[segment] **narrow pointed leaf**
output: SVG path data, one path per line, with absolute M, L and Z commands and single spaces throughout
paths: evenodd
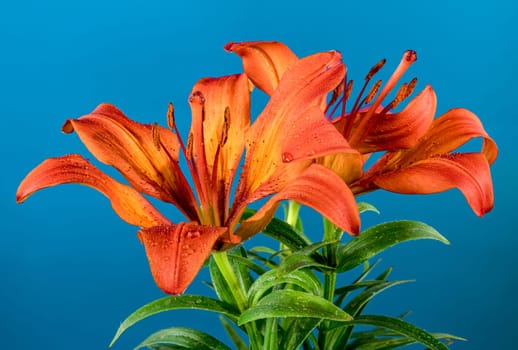
M 431 334 L 420 328 L 400 319 L 385 316 L 371 315 L 357 316 L 355 319 L 347 322 L 347 323 L 357 325 L 366 325 L 386 328 L 416 341 L 424 345 L 428 346 L 429 349 L 434 350 L 447 350 L 448 348 Z
M 301 232 L 296 230 L 290 225 L 280 219 L 274 218 L 263 230 L 262 232 L 271 237 L 277 240 L 294 251 L 302 248 L 308 246 L 312 242 Z M 243 215 L 241 220 L 245 220 L 252 216 L 256 211 L 251 209 L 246 209 Z
M 125 319 L 120 326 L 109 346 L 110 348 L 114 344 L 121 335 L 125 331 L 136 323 L 151 316 L 162 312 L 180 309 L 194 309 L 210 311 L 222 314 L 234 320 L 238 318 L 238 312 L 233 306 L 221 301 L 204 296 L 192 295 L 182 295 L 178 296 L 170 296 L 159 299 L 145 305 L 134 312 Z
M 347 349 L 376 350 L 386 350 L 399 348 L 401 347 L 418 343 L 418 342 L 413 339 L 405 337 L 389 338 L 380 338 L 376 339 L 372 337 L 366 337 L 357 339 L 348 345 Z M 444 340 L 448 342 L 455 340 L 465 341 L 466 339 L 452 335 L 448 334 L 440 333 L 431 333 L 435 338 L 440 340 Z M 392 332 L 392 336 L 394 335 Z
M 230 348 L 212 336 L 194 329 L 179 327 L 175 327 L 167 329 L 161 330 L 151 335 L 135 348 L 136 350 L 155 345 L 178 345 L 186 349 L 201 350 L 231 350 Z
M 430 239 L 439 241 L 446 244 L 450 244 L 448 240 L 430 226 L 420 222 L 414 221 L 394 221 L 372 227 L 366 230 L 346 244 L 341 245 L 337 250 L 338 272 L 342 272 L 353 268 L 388 248 L 402 242 L 421 239 Z
M 301 317 L 318 318 L 337 321 L 346 321 L 351 319 L 351 316 L 327 300 L 319 296 L 303 292 L 290 290 L 279 290 L 269 294 L 262 299 L 253 307 L 243 312 L 238 320 L 238 324 L 241 325 L 255 320 L 274 317 Z
M 283 338 L 283 342 L 279 348 L 286 350 L 297 350 L 313 331 L 322 321 L 322 319 L 312 318 L 295 318 L 287 320 L 289 321 L 286 325 L 286 333 Z
M 219 318 L 224 328 L 231 339 L 237 350 L 248 350 L 248 347 L 237 331 L 232 325 L 225 317 L 221 316 Z
M 297 286 L 305 291 L 314 295 L 322 295 L 322 287 L 321 283 L 316 276 L 309 271 L 303 270 L 298 270 L 278 276 L 276 270 L 270 270 L 257 279 L 252 285 L 248 292 L 250 305 L 255 305 L 265 292 L 276 285 L 283 284 L 288 284 Z
M 374 213 L 380 214 L 380 211 L 373 205 L 369 203 L 364 202 L 360 202 L 356 205 L 358 205 L 359 212 L 362 213 L 369 211 L 376 212 Z
M 209 270 L 213 287 L 219 299 L 228 304 L 233 306 L 237 311 L 237 305 L 234 298 L 232 293 L 227 284 L 219 268 L 211 256 L 209 263 Z
M 413 282 L 409 280 L 400 280 L 389 282 L 383 281 L 379 284 L 370 287 L 363 291 L 350 301 L 344 309 L 346 311 L 354 317 L 359 314 L 359 313 L 373 297 L 385 290 L 396 285 Z

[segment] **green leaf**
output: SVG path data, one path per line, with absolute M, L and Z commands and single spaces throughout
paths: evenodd
M 241 286 L 244 291 L 248 290 L 248 289 L 253 282 L 253 280 L 250 274 L 250 269 L 255 269 L 257 265 L 247 259 L 247 254 L 245 249 L 241 245 L 239 251 L 232 253 L 228 253 L 227 255 L 236 275 Z
M 288 318 L 285 326 L 286 332 L 283 338 L 283 341 L 278 349 L 289 350 L 294 350 L 298 349 L 307 338 L 311 335 L 313 331 L 322 321 L 322 319 L 314 318 Z
M 414 344 L 419 343 L 411 338 L 404 337 L 380 338 L 366 337 L 362 337 L 355 340 L 347 346 L 348 350 L 358 349 L 365 350 L 386 350 L 398 348 L 405 346 Z M 449 334 L 439 333 L 430 333 L 435 338 L 441 340 L 446 340 L 447 342 L 451 342 L 454 340 L 458 340 L 465 341 L 465 339 L 455 336 Z M 393 332 L 390 336 L 394 336 Z
M 224 316 L 219 316 L 220 320 L 222 323 L 224 328 L 234 344 L 237 350 L 248 350 L 248 347 L 235 328 L 229 322 Z
M 159 299 L 145 305 L 134 312 L 125 319 L 120 326 L 109 346 L 110 348 L 121 335 L 124 332 L 134 324 L 148 317 L 162 312 L 180 309 L 194 309 L 210 311 L 225 315 L 235 321 L 239 315 L 238 311 L 233 306 L 221 301 L 204 296 L 190 295 L 180 295 L 178 296 L 170 296 Z
M 212 336 L 197 330 L 188 328 L 177 327 L 161 330 L 151 335 L 134 349 L 137 350 L 146 347 L 157 345 L 167 345 L 180 346 L 186 349 L 201 350 L 231 350 L 230 348 Z
M 400 319 L 385 316 L 371 315 L 357 316 L 354 320 L 352 320 L 345 323 L 357 325 L 357 324 L 374 326 L 388 329 L 429 347 L 432 350 L 448 350 L 448 348 L 431 334 L 420 328 Z
M 259 275 L 263 274 L 263 273 L 267 271 L 262 267 L 256 263 L 252 261 L 251 257 L 245 257 L 232 254 L 228 254 L 228 255 L 231 260 L 233 264 L 245 266 L 245 267 Z
M 359 314 L 359 313 L 373 297 L 385 290 L 391 287 L 401 284 L 405 283 L 412 282 L 411 280 L 400 280 L 389 282 L 385 281 L 381 281 L 381 283 L 370 287 L 360 293 L 347 304 L 344 310 L 350 314 L 354 317 Z
M 322 295 L 322 286 L 320 280 L 310 271 L 302 270 L 298 270 L 283 274 L 279 274 L 279 270 L 270 270 L 258 278 L 252 285 L 248 292 L 249 305 L 255 305 L 265 292 L 276 285 L 285 284 L 295 285 L 308 292 L 315 295 Z
M 388 248 L 402 242 L 421 239 L 430 239 L 439 241 L 449 245 L 449 241 L 445 238 L 432 227 L 423 223 L 415 221 L 394 221 L 372 227 L 366 230 L 346 244 L 341 244 L 337 250 L 337 256 L 338 264 L 337 271 L 341 272 L 349 270 L 355 267 Z
M 209 270 L 213 287 L 217 295 L 220 300 L 227 303 L 232 306 L 236 309 L 238 309 L 237 305 L 232 293 L 221 272 L 219 268 L 215 262 L 212 255 L 209 262 Z
M 358 202 L 357 205 L 360 213 L 363 213 L 369 211 L 376 212 L 374 213 L 380 214 L 380 212 L 376 207 L 371 204 L 364 202 Z
M 263 298 L 253 307 L 243 312 L 238 320 L 238 324 L 241 325 L 255 320 L 274 317 L 303 317 L 318 318 L 337 321 L 346 321 L 351 319 L 350 315 L 327 300 L 319 296 L 299 291 L 287 290 L 274 291 Z
M 312 243 L 302 232 L 295 229 L 292 226 L 281 220 L 274 217 L 271 222 L 264 228 L 262 232 L 280 242 L 294 251 L 295 251 L 308 245 Z M 241 220 L 244 220 L 252 216 L 256 211 L 251 209 L 246 209 L 242 216 Z

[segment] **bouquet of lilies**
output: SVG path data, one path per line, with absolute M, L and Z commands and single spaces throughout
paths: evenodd
M 160 290 L 171 295 L 151 302 L 135 311 L 120 326 L 110 346 L 132 325 L 157 313 L 188 308 L 218 313 L 234 349 L 392 349 L 420 342 L 431 349 L 446 349 L 449 342 L 463 339 L 447 333 L 430 333 L 398 317 L 363 314 L 364 309 L 373 297 L 384 290 L 407 281 L 389 281 L 390 269 L 372 276 L 376 263 L 370 260 L 389 247 L 408 240 L 427 239 L 449 242 L 432 227 L 417 221 L 393 221 L 360 230 L 360 213 L 377 210 L 373 205 L 357 201 L 358 196 L 379 189 L 405 194 L 430 194 L 458 188 L 479 217 L 493 208 L 493 192 L 490 169 L 498 154 L 496 144 L 485 131 L 477 116 L 465 109 L 452 109 L 435 119 L 436 94 L 430 85 L 411 98 L 418 79 L 397 84 L 417 58 L 415 51 L 405 51 L 400 63 L 386 82 L 370 82 L 385 63 L 383 59 L 368 72 L 356 98 L 352 98 L 353 86 L 339 52 L 330 51 L 299 58 L 284 44 L 277 42 L 228 43 L 224 48 L 242 57 L 243 73 L 197 81 L 188 98 L 193 120 L 187 139 L 183 138 L 176 124 L 173 104 L 168 104 L 167 127 L 144 124 L 129 119 L 114 105 L 100 104 L 92 113 L 64 122 L 63 132 L 77 134 L 96 159 L 117 169 L 129 183 L 124 184 L 107 175 L 78 153 L 45 160 L 28 174 L 17 189 L 16 200 L 22 202 L 39 189 L 66 183 L 79 183 L 103 192 L 120 218 L 138 228 L 138 237 L 144 246 L 153 278 Z M 174 326 L 152 334 L 136 348 L 159 349 L 231 349 L 220 339 L 195 329 Z M 299 212 L 301 204 L 312 208 L 323 216 L 322 234 L 318 237 L 306 234 Z M 204 266 L 210 270 L 212 296 L 183 294 Z M 264 109 L 255 119 L 250 116 L 250 98 L 255 87 L 270 96 Z M 171 203 L 183 213 L 186 221 L 174 223 L 155 208 L 153 200 Z M 277 247 L 246 247 L 242 243 L 259 232 L 278 240 Z M 483 138 L 479 152 L 454 152 L 472 138 Z M 276 217 L 280 204 L 286 201 L 283 218 Z M 411 99 L 399 113 L 394 111 L 401 102 Z M 337 283 L 339 276 L 351 279 L 347 284 Z M 366 162 L 375 153 L 378 160 Z

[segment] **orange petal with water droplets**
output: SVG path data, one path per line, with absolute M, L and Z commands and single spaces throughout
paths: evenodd
M 91 113 L 80 118 L 67 120 L 63 127 L 63 131 L 67 133 L 75 131 L 92 154 L 103 163 L 113 166 L 131 183 L 134 188 L 141 192 L 174 204 L 189 218 L 196 219 L 197 215 L 194 198 L 187 181 L 179 169 L 178 163 L 179 143 L 174 134 L 169 130 L 162 127 L 143 124 L 131 120 L 114 106 L 106 103 L 100 105 Z M 152 134 L 155 127 L 155 135 Z
M 481 153 L 463 153 L 439 157 L 432 157 L 395 170 L 380 174 L 374 177 L 373 181 L 379 187 L 389 191 L 407 194 L 428 194 L 440 192 L 455 188 L 460 190 L 473 210 L 478 216 L 482 216 L 493 208 L 493 189 L 488 161 Z
M 47 159 L 29 173 L 21 183 L 16 194 L 16 200 L 19 204 L 24 201 L 35 192 L 41 189 L 61 184 L 72 183 L 83 184 L 98 190 L 110 199 L 112 207 L 115 211 L 122 219 L 130 224 L 141 227 L 149 227 L 171 223 L 159 212 L 141 195 L 135 190 L 127 185 L 121 184 L 102 172 L 86 160 L 79 155 L 68 155 L 61 157 Z
M 269 95 L 272 95 L 284 73 L 287 69 L 297 61 L 297 56 L 285 45 L 279 42 L 267 41 L 252 42 L 228 43 L 225 47 L 226 51 L 234 52 L 242 58 L 244 70 L 255 85 Z
M 435 115 L 437 99 L 432 87 L 428 86 L 407 104 L 408 105 L 400 112 L 383 116 L 377 117 L 375 112 L 372 118 L 376 120 L 375 127 L 368 134 L 358 148 L 361 153 L 369 153 L 383 150 L 392 151 L 413 147 L 421 137 L 425 135 L 433 121 Z M 362 119 L 359 116 L 358 120 Z
M 473 138 L 482 137 L 484 140 L 482 151 L 490 165 L 496 160 L 498 152 L 496 144 L 489 136 L 484 129 L 482 124 L 476 115 L 468 110 L 460 108 L 456 108 L 450 110 L 438 118 L 434 120 L 429 130 L 416 146 L 412 153 L 418 153 L 420 158 L 425 158 L 437 154 L 442 154 L 451 152 L 464 144 Z
M 271 198 L 251 217 L 241 223 L 236 233 L 244 239 L 246 239 L 263 229 L 269 222 L 273 216 L 281 200 L 293 200 L 313 208 L 341 229 L 353 235 L 358 235 L 360 223 L 359 213 L 354 195 L 340 177 L 330 170 L 319 164 L 311 164 L 296 180 L 289 184 L 278 193 Z
M 225 206 L 228 201 L 230 194 L 232 180 L 239 163 L 244 148 L 245 136 L 250 124 L 250 95 L 248 87 L 248 80 L 245 74 L 213 78 L 204 78 L 197 82 L 192 89 L 192 94 L 201 94 L 203 101 L 202 107 L 198 105 L 198 101 L 194 99 L 190 102 L 193 114 L 191 132 L 193 136 L 192 151 L 192 157 L 196 159 L 195 164 L 198 174 L 208 182 L 206 190 L 218 196 L 222 212 L 227 212 Z M 203 156 L 206 160 L 206 165 L 199 161 Z
M 196 276 L 205 261 L 210 255 L 212 248 L 218 237 L 226 231 L 226 228 L 221 227 L 203 226 L 193 223 L 181 223 L 177 225 L 165 225 L 147 228 L 139 231 L 138 236 L 140 240 L 144 245 L 152 274 L 157 286 L 166 293 L 171 294 L 182 294 Z
M 303 58 L 286 71 L 265 109 L 251 127 L 247 140 L 247 153 L 236 197 L 238 201 L 244 201 L 247 196 L 254 199 L 276 192 L 292 180 L 311 163 L 312 159 L 331 153 L 340 152 L 354 152 L 333 126 L 325 120 L 324 114 L 319 107 L 320 100 L 343 79 L 345 68 L 338 52 L 325 52 Z

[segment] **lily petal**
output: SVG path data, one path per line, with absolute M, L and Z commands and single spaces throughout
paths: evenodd
M 319 106 L 320 99 L 343 79 L 345 68 L 338 52 L 327 52 L 309 56 L 300 60 L 287 70 L 263 112 L 251 127 L 247 140 L 247 152 L 239 184 L 236 193 L 236 201 L 255 200 L 278 191 L 295 178 L 317 157 L 336 152 L 354 152 L 340 134 L 325 118 Z
M 153 126 L 132 121 L 113 105 L 107 104 L 101 104 L 93 112 L 78 119 L 69 119 L 63 126 L 63 132 L 70 133 L 75 131 L 92 154 L 103 163 L 113 166 L 131 183 L 134 188 L 141 192 L 174 204 L 190 219 L 197 219 L 197 214 L 194 197 L 186 180 L 179 168 L 178 164 L 179 142 L 171 131 L 159 126 Z
M 493 189 L 489 165 L 485 156 L 479 153 L 463 153 L 429 158 L 399 169 L 380 174 L 374 177 L 373 181 L 379 187 L 389 191 L 406 194 L 430 194 L 445 191 L 456 187 L 462 192 L 472 209 L 478 216 L 482 216 L 493 208 Z
M 192 136 L 192 156 L 196 161 L 202 157 L 206 157 L 206 164 L 204 168 L 202 162 L 194 162 L 201 177 L 205 177 L 211 192 L 219 197 L 212 203 L 220 206 L 221 210 L 215 210 L 221 213 L 226 212 L 230 195 L 231 185 L 244 148 L 245 136 L 250 124 L 250 96 L 248 79 L 245 74 L 213 78 L 203 78 L 194 85 L 191 96 L 201 94 L 204 103 L 201 110 L 194 99 L 190 100 L 193 114 L 193 121 L 191 129 Z
M 424 90 L 419 93 L 401 112 L 390 114 L 377 118 L 376 113 L 372 116 L 376 121 L 375 127 L 368 134 L 360 145 L 357 146 L 360 152 L 364 154 L 383 150 L 392 151 L 413 147 L 421 137 L 425 135 L 433 121 L 435 115 L 437 99 L 434 90 L 428 85 Z M 361 121 L 361 117 L 356 119 Z
M 360 178 L 363 173 L 362 168 L 364 163 L 364 159 L 360 153 L 336 153 L 334 154 L 327 155 L 318 159 L 317 163 L 321 164 L 327 168 L 331 170 L 342 178 L 345 183 L 350 184 L 355 180 Z
M 269 41 L 261 41 L 257 42 L 243 42 L 237 43 L 231 42 L 225 45 L 225 49 L 230 52 L 234 52 L 242 58 L 244 71 L 258 88 L 262 90 L 269 95 L 272 95 L 285 71 L 298 60 L 297 56 L 285 45 L 279 42 Z
M 160 225 L 170 224 L 170 221 L 163 216 L 141 195 L 131 187 L 118 182 L 102 172 L 85 159 L 79 155 L 74 154 L 56 158 L 49 158 L 31 171 L 20 184 L 16 194 L 16 200 L 19 204 L 24 201 L 35 192 L 41 189 L 61 184 L 72 183 L 83 184 L 98 190 L 110 199 L 114 211 L 125 221 L 130 224 L 141 227 L 149 227 Z
M 296 180 L 289 184 L 266 202 L 264 206 L 251 217 L 241 223 L 236 233 L 239 236 L 246 239 L 263 229 L 271 219 L 281 201 L 291 199 L 308 206 L 316 210 L 338 227 L 347 232 L 356 236 L 359 232 L 360 221 L 358 208 L 354 196 L 348 187 L 341 178 L 332 171 L 319 164 L 311 164 Z
M 181 223 L 177 225 L 165 225 L 152 227 L 141 230 L 137 233 L 139 238 L 144 245 L 152 274 L 157 286 L 166 293 L 171 294 L 179 294 L 183 293 L 202 267 L 204 262 L 210 255 L 212 248 L 218 237 L 226 231 L 224 227 L 203 226 L 193 223 Z
M 486 132 L 477 116 L 468 110 L 460 108 L 450 110 L 438 118 L 434 120 L 429 130 L 416 146 L 412 153 L 418 153 L 420 158 L 427 158 L 433 155 L 448 153 L 456 149 L 464 144 L 472 138 L 481 137 L 484 139 L 482 151 L 490 165 L 496 160 L 498 152 L 496 144 L 489 136 Z

